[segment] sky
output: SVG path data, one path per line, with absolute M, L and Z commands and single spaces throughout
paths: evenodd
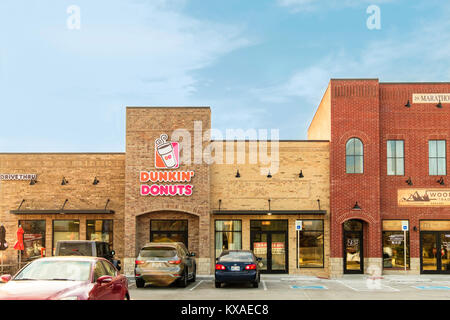
M 125 106 L 211 106 L 213 128 L 225 133 L 225 129 L 279 129 L 280 139 L 307 139 L 307 129 L 331 78 L 379 78 L 381 82 L 431 82 L 450 81 L 450 0 L 172 0 L 1 0 L 0 5 L 0 152 L 125 152 Z M 380 8 L 380 29 L 368 28 L 367 21 L 373 13 L 366 10 L 374 4 Z M 79 9 L 79 20 L 74 19 L 73 5 Z M 79 28 L 73 28 L 73 21 L 79 21 Z

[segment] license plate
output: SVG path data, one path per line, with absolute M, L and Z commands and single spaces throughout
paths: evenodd
M 159 268 L 163 266 L 163 263 L 157 262 L 155 263 L 151 263 L 150 266 L 152 268 Z
M 240 267 L 238 266 L 231 266 L 231 271 L 240 271 Z

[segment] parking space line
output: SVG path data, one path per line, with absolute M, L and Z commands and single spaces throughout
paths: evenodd
M 357 292 L 361 291 L 357 289 L 352 287 L 353 286 L 348 285 L 343 282 L 339 280 L 334 280 L 337 282 L 355 291 L 359 291 Z
M 203 281 L 204 283 L 204 280 L 201 280 L 199 283 L 189 290 L 192 291 L 198 287 Z
M 266 281 L 262 280 L 264 290 L 267 291 L 267 287 L 265 282 Z

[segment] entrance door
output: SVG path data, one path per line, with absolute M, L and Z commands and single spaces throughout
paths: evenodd
M 285 232 L 252 232 L 251 249 L 257 257 L 262 258 L 260 269 L 262 273 L 286 273 L 288 264 L 287 255 L 287 237 Z
M 450 273 L 450 232 L 433 232 L 421 232 L 420 236 L 421 254 L 421 273 Z
M 364 268 L 363 261 L 364 263 L 363 246 L 363 229 L 362 222 L 355 220 L 351 220 L 344 223 L 344 235 L 343 239 L 344 257 L 344 274 L 360 274 L 364 273 Z
M 260 221 L 261 220 L 256 221 L 251 221 L 251 241 L 250 246 L 256 257 L 262 258 L 260 269 L 262 273 L 288 273 L 288 262 L 287 221 L 280 220 Z

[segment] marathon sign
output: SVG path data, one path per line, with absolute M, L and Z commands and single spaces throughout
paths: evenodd
M 194 175 L 194 171 L 140 171 L 140 183 L 147 183 L 140 186 L 140 194 L 143 196 L 149 196 L 147 195 L 156 196 L 191 196 L 193 191 L 193 185 L 187 183 L 191 182 Z M 160 184 L 160 182 L 169 183 L 173 184 Z
M 418 103 L 416 104 L 425 103 L 432 103 L 436 104 L 440 102 L 441 103 L 450 103 L 450 93 L 446 94 L 434 94 L 426 93 L 420 94 L 413 94 L 413 103 Z
M 36 174 L 0 174 L 0 181 L 25 181 L 36 180 L 37 176 Z
M 450 189 L 399 189 L 398 192 L 398 206 L 408 206 L 435 207 L 450 206 Z

